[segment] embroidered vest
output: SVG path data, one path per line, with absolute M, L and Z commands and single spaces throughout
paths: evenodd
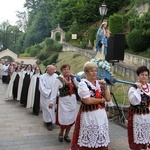
M 63 87 L 59 89 L 59 93 L 61 94 L 59 95 L 60 97 L 65 97 L 65 96 L 70 95 L 70 89 L 69 86 L 62 77 L 57 77 L 61 82 L 63 84 Z M 73 93 L 74 93 L 74 90 L 73 90 Z M 74 89 L 74 88 L 73 89 Z
M 100 108 L 99 106 L 100 104 L 101 108 L 105 108 L 105 103 L 95 104 L 88 105 L 82 102 L 81 103 L 80 110 L 83 110 L 81 111 L 86 112 L 96 110 Z M 95 89 L 91 89 L 93 88 L 89 85 L 87 84 L 89 83 L 85 82 L 86 83 L 88 88 L 89 88 L 90 92 L 91 90 L 92 92 L 90 97 L 95 97 Z
M 149 108 L 150 104 L 150 97 L 148 96 L 144 93 L 142 94 L 141 95 L 141 101 L 139 105 L 134 105 L 130 104 L 129 111 L 130 113 L 137 114 L 149 114 L 150 112 Z

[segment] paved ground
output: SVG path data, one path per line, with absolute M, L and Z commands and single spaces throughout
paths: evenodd
M 2 83 L 0 79 L 0 150 L 69 150 L 69 144 L 65 142 L 62 143 L 58 142 L 58 135 L 59 129 L 56 125 L 54 130 L 52 131 L 48 131 L 43 125 L 42 115 L 36 116 L 32 115 L 32 110 L 30 109 L 25 108 L 20 105 L 19 102 L 12 100 L 6 101 L 4 97 L 5 91 L 6 93 L 7 85 Z M 110 139 L 111 141 L 109 145 L 109 150 L 129 150 L 127 140 L 127 130 L 124 128 L 110 121 Z M 72 136 L 72 132 L 71 130 L 71 135 L 69 136 Z

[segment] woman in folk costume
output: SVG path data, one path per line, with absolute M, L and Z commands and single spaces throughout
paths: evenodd
M 78 83 L 79 82 L 75 79 L 77 78 L 72 77 L 70 73 L 70 65 L 68 64 L 63 64 L 61 67 L 61 75 L 58 76 L 53 86 L 51 95 L 50 99 L 50 103 L 49 108 L 52 108 L 54 103 L 56 102 L 57 93 L 59 92 L 57 107 L 58 108 L 56 114 L 57 119 L 56 120 L 56 124 L 60 126 L 60 130 L 58 139 L 59 139 L 60 142 L 63 142 L 64 139 L 67 142 L 71 142 L 71 140 L 69 137 L 69 133 L 71 128 L 75 121 L 77 113 L 77 102 L 75 92 L 75 88 L 77 87 Z
M 130 103 L 130 105 L 128 115 L 128 140 L 130 149 L 136 150 L 147 149 L 147 148 L 150 143 L 150 84 L 148 83 L 149 75 L 149 71 L 147 67 L 145 66 L 140 66 L 136 71 L 138 78 L 138 82 L 136 82 L 137 86 L 135 88 L 134 86 L 130 87 L 128 92 L 128 96 Z
M 93 62 L 86 62 L 84 66 L 84 71 L 86 78 L 87 79 L 81 79 L 81 81 L 78 86 L 78 93 L 81 98 L 81 104 L 76 121 L 74 130 L 73 135 L 73 137 L 71 145 L 71 150 L 108 150 L 108 143 L 110 142 L 109 135 L 109 131 L 108 120 L 105 108 L 105 102 L 111 100 L 110 92 L 109 91 L 104 83 L 104 80 L 97 80 L 97 65 Z
M 11 78 L 8 86 L 7 89 L 5 97 L 8 99 L 12 97 L 13 95 L 13 99 L 17 99 L 18 86 L 20 75 L 21 77 L 21 67 L 19 64 L 16 69 L 11 76 Z
M 27 108 L 33 108 L 33 113 L 34 115 L 38 115 L 39 114 L 40 106 L 40 98 L 39 83 L 39 77 L 40 77 L 42 73 L 39 67 L 37 67 L 34 69 L 34 73 L 32 77 L 31 78 L 31 79 L 28 92 L 27 103 Z
M 30 80 L 33 74 L 32 70 L 32 66 L 33 65 L 29 64 L 25 67 L 27 68 L 23 71 L 22 70 L 21 76 L 19 80 L 19 85 L 18 89 L 19 87 L 17 98 L 17 100 L 20 100 L 20 103 L 24 105 L 26 107 L 27 102 L 28 90 L 30 82 Z

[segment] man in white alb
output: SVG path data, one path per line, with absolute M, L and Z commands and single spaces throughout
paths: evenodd
M 51 109 L 49 108 L 50 98 L 51 91 L 53 84 L 55 81 L 55 79 L 59 76 L 55 73 L 54 73 L 56 69 L 55 66 L 51 65 L 48 65 L 47 68 L 46 74 L 45 72 L 44 74 L 40 76 L 39 84 L 40 96 L 40 104 L 42 111 L 44 122 L 45 125 L 48 130 L 52 130 L 53 129 L 52 124 L 54 124 L 56 119 L 55 114 L 55 107 L 54 107 Z

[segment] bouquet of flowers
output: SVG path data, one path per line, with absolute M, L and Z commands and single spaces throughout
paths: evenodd
M 105 60 L 97 58 L 95 59 L 91 59 L 91 63 L 92 62 L 96 63 L 98 67 L 105 70 L 110 73 L 111 69 L 111 67 L 109 63 Z

